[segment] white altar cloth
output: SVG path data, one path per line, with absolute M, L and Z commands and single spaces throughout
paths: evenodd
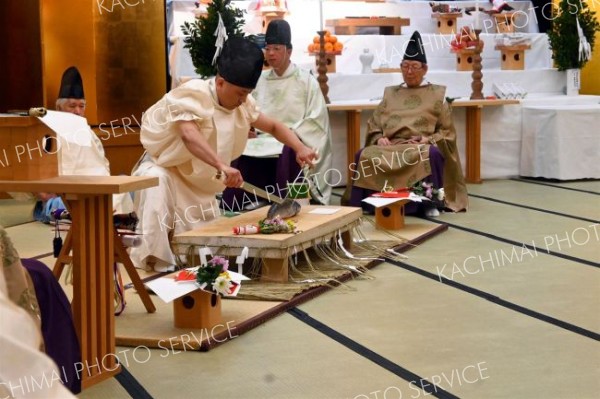
M 524 176 L 550 178 L 562 180 L 589 178 L 600 178 L 600 135 L 598 129 L 600 125 L 600 101 L 597 97 L 595 102 L 583 103 L 579 98 L 569 98 L 551 105 L 548 100 L 533 105 L 526 103 L 522 105 L 522 140 L 520 164 L 520 175 Z

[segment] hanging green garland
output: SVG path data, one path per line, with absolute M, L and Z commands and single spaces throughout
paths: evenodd
M 182 26 L 182 31 L 186 36 L 184 40 L 185 46 L 189 51 L 197 74 L 204 78 L 216 75 L 216 65 L 212 65 L 215 49 L 216 38 L 214 33 L 217 28 L 220 13 L 229 38 L 230 37 L 243 37 L 244 35 L 242 28 L 245 22 L 243 17 L 245 12 L 232 6 L 230 0 L 214 0 L 207 6 L 207 15 L 199 18 L 193 23 L 185 22 Z

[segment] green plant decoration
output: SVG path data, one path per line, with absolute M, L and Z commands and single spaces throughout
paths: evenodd
M 579 38 L 577 28 L 577 19 L 586 38 L 593 51 L 596 32 L 600 31 L 600 25 L 595 16 L 595 12 L 589 9 L 587 5 L 584 1 L 561 0 L 557 10 L 554 10 L 555 17 L 552 21 L 552 28 L 547 32 L 555 64 L 559 71 L 582 68 L 586 64 L 587 60 L 580 60 L 579 53 Z
M 216 75 L 217 71 L 216 65 L 212 65 L 215 50 L 216 37 L 214 33 L 217 28 L 219 19 L 218 13 L 220 13 L 229 38 L 234 37 L 243 37 L 244 33 L 242 27 L 244 24 L 244 11 L 236 8 L 231 5 L 231 0 L 214 0 L 207 6 L 207 15 L 198 19 L 193 23 L 185 22 L 182 26 L 182 31 L 186 36 L 184 40 L 185 46 L 189 50 L 196 73 L 204 78 Z

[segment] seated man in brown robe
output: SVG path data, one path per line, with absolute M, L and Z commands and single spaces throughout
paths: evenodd
M 356 163 L 351 166 L 353 184 L 350 194 L 350 205 L 362 207 L 369 212 L 369 206 L 361 201 L 376 191 L 382 191 L 389 188 L 398 189 L 412 186 L 416 183 L 424 180 L 432 183 L 435 189 L 444 188 L 445 200 L 443 207 L 456 212 L 466 210 L 468 203 L 466 188 L 456 145 L 456 135 L 450 108 L 445 101 L 445 86 L 435 85 L 425 81 L 424 77 L 427 72 L 427 62 L 420 34 L 415 30 L 408 44 L 401 65 L 404 83 L 398 86 L 386 87 L 382 100 L 368 122 L 365 148 L 357 154 Z M 423 202 L 421 206 L 411 202 L 405 208 L 406 214 L 424 212 L 426 216 L 433 217 L 438 216 L 439 212 L 433 202 Z

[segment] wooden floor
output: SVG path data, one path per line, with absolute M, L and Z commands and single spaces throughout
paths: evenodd
M 448 231 L 405 253 L 410 257 L 403 262 L 387 262 L 371 270 L 375 279 L 351 281 L 348 289 L 337 289 L 320 296 L 207 353 L 137 348 L 118 348 L 120 359 L 130 376 L 111 379 L 80 393 L 81 398 L 325 398 L 417 398 L 429 396 L 445 398 L 599 398 L 600 386 L 600 181 L 557 183 L 508 180 L 497 180 L 469 186 L 470 208 L 468 213 L 442 215 L 430 223 L 448 223 Z M 31 237 L 50 234 L 48 227 L 31 224 L 6 229 L 24 257 L 49 252 L 50 239 L 33 244 Z

